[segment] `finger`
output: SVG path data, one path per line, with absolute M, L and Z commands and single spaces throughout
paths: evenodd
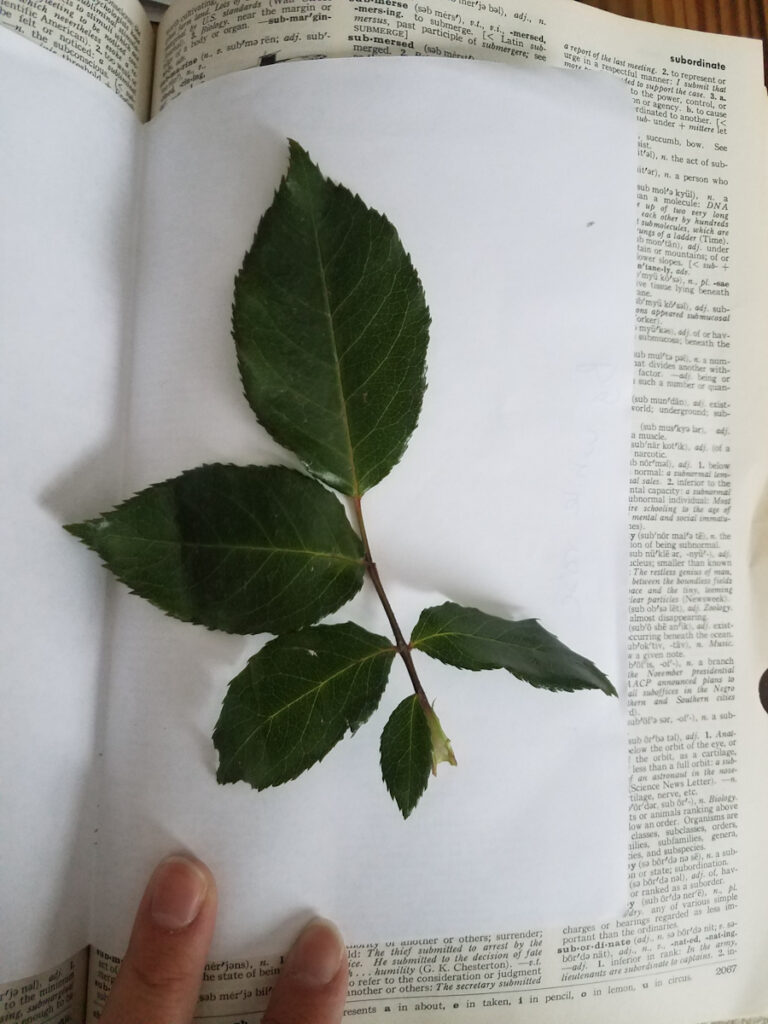
M 346 951 L 341 935 L 331 922 L 318 918 L 307 925 L 288 954 L 280 976 L 271 995 L 262 1024 L 340 1024 L 347 992 L 348 976 L 348 964 Z
M 139 906 L 127 952 L 100 1020 L 102 1024 L 189 1024 L 198 998 L 202 975 L 214 927 L 217 903 L 215 882 L 208 868 L 201 862 L 193 858 L 174 856 L 165 860 L 155 869 Z

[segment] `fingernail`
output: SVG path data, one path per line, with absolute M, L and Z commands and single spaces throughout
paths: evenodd
M 151 881 L 151 894 L 150 911 L 153 922 L 158 927 L 171 932 L 189 926 L 196 918 L 204 901 L 208 887 L 208 879 L 194 862 L 184 856 L 172 856 L 163 861 L 156 869 Z
M 294 979 L 300 980 L 308 986 L 317 987 L 325 986 L 333 980 L 339 971 L 345 952 L 345 946 L 340 933 L 333 923 L 321 918 L 315 918 L 304 929 L 287 955 L 284 973 Z

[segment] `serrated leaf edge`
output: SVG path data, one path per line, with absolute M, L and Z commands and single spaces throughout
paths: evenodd
M 505 671 L 521 681 L 525 682 L 537 689 L 555 693 L 595 690 L 609 696 L 618 697 L 617 691 L 606 675 L 590 660 L 567 647 L 567 649 L 605 682 L 605 686 L 591 686 L 582 684 L 554 686 L 537 682 L 525 674 L 502 665 L 496 666 L 455 666 L 421 645 L 437 638 L 465 637 L 471 640 L 479 639 L 476 635 L 457 631 L 449 632 L 443 630 L 413 639 L 413 633 L 409 643 L 409 647 L 445 664 L 463 671 L 479 672 L 486 671 Z M 536 623 L 543 630 L 560 643 L 562 643 L 557 636 L 546 629 L 537 618 L 514 620 L 503 620 L 513 624 Z M 501 645 L 505 642 L 496 638 L 482 636 L 482 642 Z M 477 612 L 482 615 L 490 614 L 469 606 L 459 606 L 463 610 Z M 442 608 L 455 603 L 449 601 L 433 608 Z M 539 650 L 543 648 L 529 644 L 529 649 Z M 433 609 L 429 608 L 422 611 L 420 616 Z M 418 628 L 418 621 L 413 631 Z
M 168 611 L 155 601 L 136 591 L 126 579 L 103 559 L 98 550 L 85 535 L 85 527 L 96 531 L 101 523 L 106 523 L 107 517 L 119 511 L 139 497 L 175 482 L 183 477 L 207 468 L 258 469 L 279 469 L 315 483 L 329 494 L 333 493 L 317 478 L 290 467 L 278 464 L 243 464 L 215 462 L 202 464 L 183 471 L 175 476 L 156 482 L 136 491 L 109 510 L 93 518 L 76 523 L 64 524 L 62 528 L 96 554 L 102 567 L 127 588 L 130 594 L 140 598 L 174 621 L 185 622 L 202 627 L 212 632 L 241 636 L 262 635 L 258 633 L 245 633 L 210 625 L 195 618 L 183 618 Z M 360 544 L 361 555 L 360 559 L 320 552 L 313 552 L 308 549 L 282 549 L 270 548 L 264 550 L 306 554 L 342 563 L 366 567 Z M 326 614 L 331 614 L 350 601 L 361 589 L 365 579 L 364 570 L 358 584 L 346 600 Z M 346 521 L 354 535 L 345 507 L 340 503 Z M 240 545 L 245 550 L 261 550 L 255 546 Z M 158 539 L 151 542 L 159 544 L 174 543 Z M 263 635 L 282 635 L 267 632 L 262 630 Z M 309 623 L 304 628 L 308 628 L 315 623 Z M 207 547 L 216 545 L 196 545 Z
M 219 764 L 216 775 L 217 782 L 222 785 L 232 784 L 242 781 L 259 792 L 285 784 L 321 762 L 348 735 L 353 736 L 370 718 L 379 706 L 388 682 L 388 672 L 376 702 L 367 715 L 353 725 L 345 715 L 346 728 L 340 737 L 316 760 L 310 765 L 302 769 L 288 779 L 277 783 L 268 783 L 262 786 L 255 785 L 242 777 L 235 779 L 221 779 L 222 763 L 221 752 L 216 742 L 220 732 L 219 725 L 223 711 L 219 716 L 212 737 L 216 749 L 219 754 Z M 355 663 L 355 674 L 359 667 L 378 657 L 388 656 L 390 669 L 397 649 L 387 639 L 376 634 L 369 633 L 370 638 L 382 641 L 383 646 Z M 286 711 L 290 707 L 314 694 L 315 701 L 322 688 L 350 668 L 346 666 L 326 678 L 313 689 L 303 694 L 263 721 L 270 721 Z M 247 661 L 246 669 L 262 654 L 265 649 L 277 641 L 291 640 L 292 632 L 277 636 L 266 644 Z M 251 733 L 228 758 L 229 764 L 262 727 L 264 723 L 260 723 L 259 728 Z M 335 628 L 356 624 L 351 622 L 335 624 L 320 628 Z M 307 626 L 305 630 L 315 629 L 319 626 Z M 242 674 L 242 670 L 235 678 Z
M 382 747 L 385 733 L 393 717 L 400 709 L 404 703 L 411 701 L 412 712 L 409 721 L 409 736 L 413 736 L 415 716 L 413 712 L 416 711 L 423 716 L 430 738 L 430 767 L 431 765 L 431 736 L 425 714 L 418 700 L 418 696 L 414 694 L 404 699 L 392 712 L 382 732 L 380 744 L 380 765 L 384 782 L 390 795 L 400 810 L 404 819 L 408 818 L 417 805 L 426 790 L 428 784 L 430 768 L 428 768 L 423 785 L 410 806 L 406 809 L 390 787 L 384 768 Z M 409 750 L 413 749 L 413 744 L 409 744 Z

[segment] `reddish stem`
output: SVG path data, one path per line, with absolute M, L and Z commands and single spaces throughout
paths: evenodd
M 372 557 L 363 518 L 360 497 L 356 495 L 353 499 L 356 517 L 364 550 L 366 568 L 386 614 L 396 641 L 396 648 L 404 662 L 415 692 L 423 709 L 428 715 L 432 713 L 428 699 L 422 687 L 415 668 L 411 654 L 411 650 L 403 635 L 383 587 L 376 564 Z

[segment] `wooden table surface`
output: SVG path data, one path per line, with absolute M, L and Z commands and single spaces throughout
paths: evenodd
M 765 81 L 768 86 L 768 0 L 579 0 L 592 6 L 621 15 L 666 25 L 763 39 L 764 51 Z
M 593 6 L 619 14 L 657 23 L 699 30 L 717 32 L 725 34 L 767 38 L 766 27 L 768 20 L 768 0 L 580 0 Z

